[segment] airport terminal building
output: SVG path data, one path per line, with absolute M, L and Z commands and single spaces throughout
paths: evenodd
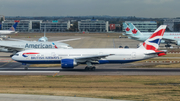
M 65 22 L 55 21 L 50 22 L 46 21 L 48 22 L 42 22 L 40 26 L 40 30 L 43 31 L 44 31 L 45 28 L 47 32 L 63 32 L 69 29 L 70 27 L 70 21 Z
M 180 19 L 164 19 L 164 25 L 168 25 L 166 26 L 168 27 L 170 31 L 176 32 L 180 32 Z
M 51 21 L 35 20 L 20 20 L 20 21 L 17 26 L 16 31 L 21 32 L 44 32 L 44 29 L 46 25 L 46 32 L 62 32 L 68 30 L 70 27 L 70 21 Z M 9 30 L 9 28 L 16 22 L 13 20 L 4 20 L 6 21 L 2 21 L 2 30 Z
M 157 28 L 157 22 L 153 21 L 125 21 L 125 23 L 132 23 L 142 32 L 154 32 Z M 124 27 L 123 30 L 124 31 L 125 31 Z
M 78 30 L 81 32 L 85 32 L 83 31 L 88 32 L 108 32 L 109 22 L 108 21 L 93 19 L 86 19 L 88 20 L 84 20 L 78 21 Z

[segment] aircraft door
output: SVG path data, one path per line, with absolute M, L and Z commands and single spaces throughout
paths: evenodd
M 136 58 L 136 52 L 132 52 L 132 58 Z

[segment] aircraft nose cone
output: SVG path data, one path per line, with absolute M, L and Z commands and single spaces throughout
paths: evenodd
M 11 58 L 14 60 L 16 60 L 16 56 L 13 55 Z

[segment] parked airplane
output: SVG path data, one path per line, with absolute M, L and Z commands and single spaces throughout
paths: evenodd
M 0 30 L 0 35 L 6 35 L 16 33 L 18 32 L 15 31 L 19 21 L 16 21 L 14 25 L 8 30 Z
M 60 49 L 58 48 L 65 49 L 73 48 L 67 44 L 63 43 L 55 42 L 38 42 L 28 41 L 24 42 L 18 41 L 0 41 L 0 52 L 14 53 L 13 54 L 9 56 L 12 56 L 18 52 L 31 49 Z
M 123 23 L 124 29 L 125 27 L 126 34 L 123 34 L 128 36 L 128 38 L 140 41 L 142 41 L 142 42 L 146 40 L 152 33 L 150 32 L 141 32 L 131 23 L 127 23 L 130 25 L 128 26 L 127 24 Z M 161 41 L 161 43 L 168 44 L 166 45 L 164 46 L 166 47 L 171 47 L 170 43 L 171 44 L 173 44 L 180 45 L 180 33 L 174 32 L 165 32 L 163 37 Z
M 166 25 L 161 25 L 143 44 L 143 45 L 136 49 L 113 49 L 109 48 L 105 49 L 47 49 L 41 50 L 43 49 L 28 50 L 19 52 L 12 57 L 13 60 L 20 62 L 24 65 L 29 64 L 60 64 L 61 62 L 61 68 L 67 69 L 68 68 L 73 68 L 78 65 L 81 64 L 86 64 L 88 65 L 84 68 L 87 70 L 95 70 L 95 66 L 92 64 L 99 64 L 118 63 L 127 63 L 131 62 L 138 61 L 155 57 L 159 56 L 166 55 L 166 51 L 162 51 L 158 50 L 159 45 L 163 35 L 166 28 Z M 27 68 L 28 67 L 24 68 L 27 69 Z
M 15 39 L 10 38 L 10 40 L 16 40 L 14 41 L 0 41 L 0 52 L 5 52 L 12 53 L 14 54 L 10 55 L 10 57 L 17 53 L 17 52 L 25 50 L 34 49 L 51 49 L 56 48 L 67 49 L 72 48 L 71 46 L 65 43 L 61 43 L 61 42 L 70 41 L 82 39 L 80 38 L 68 39 L 51 42 L 47 40 L 49 39 L 45 36 L 45 32 L 44 31 L 44 36 L 40 38 L 39 39 L 36 43 L 36 41 L 29 41 L 25 40 Z

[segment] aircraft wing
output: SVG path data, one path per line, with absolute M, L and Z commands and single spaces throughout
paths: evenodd
M 93 62 L 97 61 L 102 58 L 104 58 L 108 56 L 115 55 L 113 54 L 104 54 L 102 55 L 97 55 L 91 56 L 79 57 L 75 58 L 77 62 L 84 62 L 88 61 Z
M 176 44 L 175 40 L 176 42 L 176 40 L 165 38 L 163 38 L 161 39 L 168 43 Z
M 20 41 L 28 41 L 26 40 L 22 40 L 18 39 L 8 38 L 9 40 Z
M 75 38 L 73 39 L 69 39 L 56 41 L 57 42 L 64 42 L 69 41 L 80 40 L 82 38 Z
M 0 48 L 8 49 L 10 51 L 19 51 L 17 52 L 22 51 L 25 49 L 23 48 L 12 47 L 10 46 L 0 45 Z
M 162 38 L 162 40 L 169 41 L 175 41 L 175 40 L 164 38 Z

